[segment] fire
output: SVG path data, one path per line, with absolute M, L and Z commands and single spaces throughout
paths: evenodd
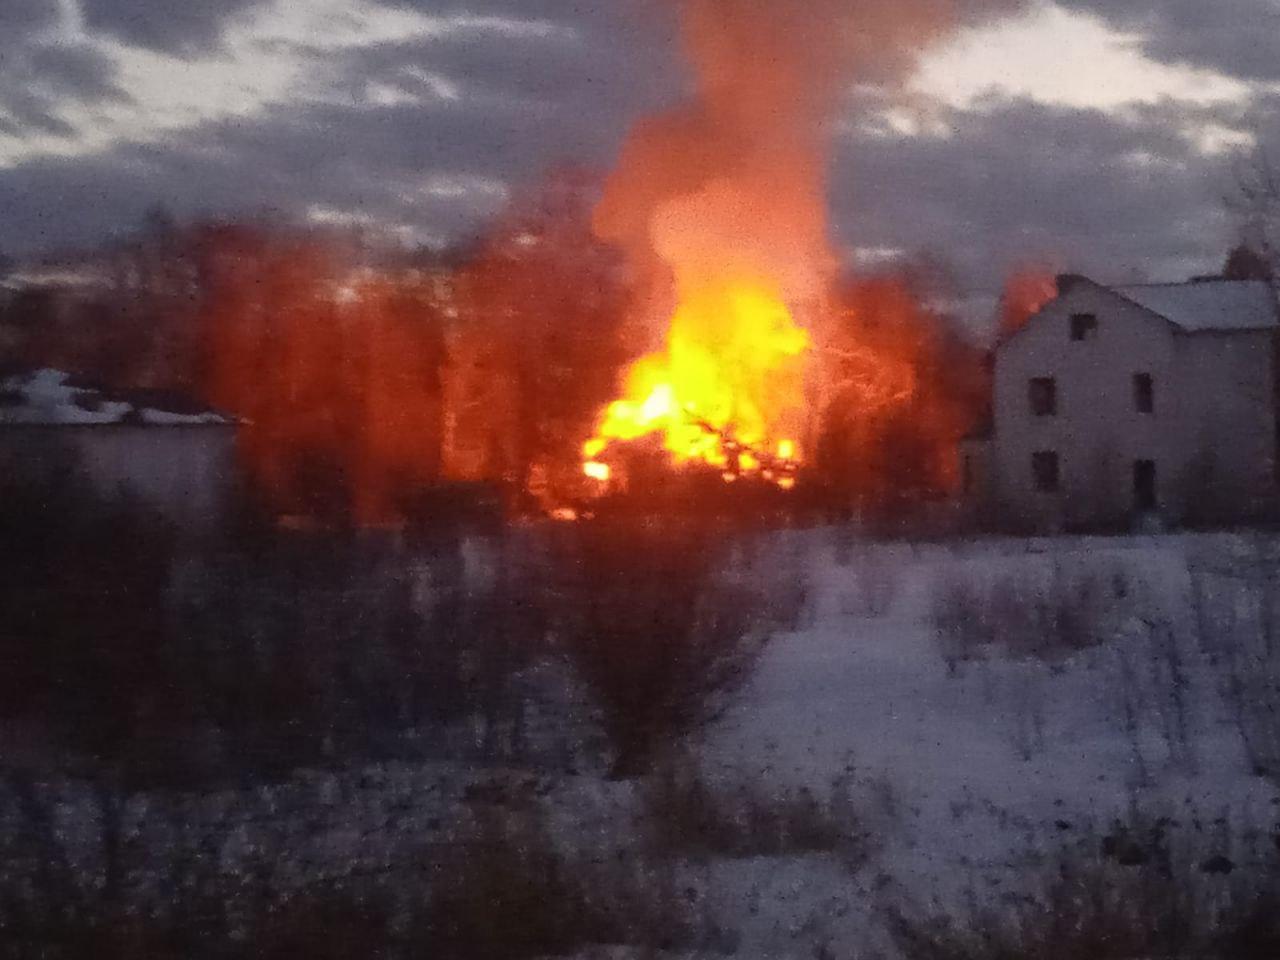
M 1019 331 L 1031 317 L 1058 295 L 1056 275 L 1046 267 L 1024 267 L 1013 272 L 1006 280 L 1000 307 L 1000 337 L 1007 337 Z
M 632 340 L 641 346 L 620 381 L 616 400 L 601 410 L 585 459 L 592 465 L 619 445 L 652 437 L 676 467 L 701 466 L 719 470 L 730 480 L 746 473 L 776 480 L 789 476 L 808 446 L 812 416 L 811 398 L 822 308 L 838 263 L 830 245 L 822 118 L 833 100 L 826 56 L 814 58 L 821 38 L 809 18 L 769 5 L 682 0 L 678 7 L 683 47 L 697 82 L 690 101 L 641 121 L 631 132 L 594 214 L 595 233 L 627 254 L 641 288 L 641 315 L 631 318 Z
M 784 460 L 795 459 L 797 442 L 786 434 L 787 419 L 803 408 L 803 365 L 811 340 L 781 298 L 764 284 L 744 282 L 708 286 L 687 298 L 673 314 L 663 350 L 638 359 L 627 373 L 624 397 L 607 406 L 594 438 L 585 445 L 585 474 L 598 480 L 609 480 L 609 467 L 595 459 L 613 441 L 627 441 L 656 433 L 677 465 L 695 461 L 751 474 L 762 467 L 758 451 L 766 451 Z
M 913 289 L 893 282 L 842 290 L 829 220 L 827 140 L 851 79 L 896 74 L 917 47 L 945 31 L 955 6 L 947 0 L 807 0 L 675 0 L 693 88 L 690 100 L 639 122 L 600 191 L 578 175 L 555 177 L 513 201 L 482 243 L 462 260 L 354 270 L 363 257 L 306 241 L 235 235 L 210 246 L 205 326 L 210 343 L 209 400 L 242 419 L 241 447 L 251 472 L 274 509 L 379 525 L 430 514 L 433 483 L 493 486 L 512 507 L 571 520 L 584 484 L 611 485 L 625 472 L 625 444 L 663 453 L 674 467 L 705 468 L 732 482 L 751 475 L 789 489 L 802 462 L 820 488 L 870 504 L 947 489 L 955 474 L 955 443 L 972 418 L 980 364 L 938 332 Z M 1009 0 L 975 0 L 995 10 Z

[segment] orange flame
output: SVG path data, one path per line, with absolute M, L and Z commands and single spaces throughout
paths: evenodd
M 1000 337 L 1007 337 L 1019 331 L 1031 317 L 1057 296 L 1058 292 L 1056 276 L 1052 271 L 1042 267 L 1027 267 L 1014 271 L 1006 280 L 1000 306 Z
M 649 348 L 625 372 L 617 400 L 603 410 L 583 455 L 593 464 L 613 445 L 653 435 L 677 465 L 700 464 L 738 473 L 766 474 L 780 461 L 798 460 L 808 439 L 810 406 L 806 395 L 814 369 L 817 317 L 837 261 L 829 246 L 821 120 L 833 86 L 814 67 L 818 37 L 807 29 L 808 19 L 772 6 L 687 0 L 679 5 L 685 50 L 696 71 L 697 94 L 692 103 L 642 121 L 632 132 L 594 216 L 597 235 L 624 248 L 646 288 L 649 310 L 638 321 L 638 339 Z
M 753 472 L 760 464 L 748 450 L 766 450 L 785 460 L 795 457 L 796 439 L 786 435 L 787 421 L 803 411 L 803 361 L 811 340 L 779 297 L 761 285 L 728 283 L 699 290 L 682 303 L 671 320 L 665 350 L 640 358 L 627 373 L 625 396 L 607 407 L 595 436 L 584 448 L 587 476 L 607 480 L 610 472 L 594 460 L 612 440 L 630 440 L 657 432 L 676 463 L 692 461 Z

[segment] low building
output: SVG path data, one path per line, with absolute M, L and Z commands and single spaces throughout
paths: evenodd
M 228 506 L 235 479 L 235 421 L 184 396 L 154 391 L 110 391 L 80 383 L 61 371 L 42 369 L 0 378 L 0 470 L 7 476 L 25 475 L 37 482 L 51 481 L 56 471 L 78 474 L 94 495 L 107 499 L 125 495 L 185 528 L 192 529 L 216 525 Z
M 1280 502 L 1277 467 L 1277 349 L 1280 315 L 1273 290 L 1263 282 L 1210 280 L 1187 283 L 1107 287 L 1080 276 L 1059 277 L 1058 295 L 998 345 L 994 355 L 992 415 L 988 434 L 967 439 L 962 447 L 969 496 L 1002 523 L 1044 529 L 1115 527 L 1154 518 L 1173 523 L 1242 521 L 1274 514 Z

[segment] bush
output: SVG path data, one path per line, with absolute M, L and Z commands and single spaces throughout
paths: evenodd
M 1116 602 L 1127 595 L 1128 585 L 1119 574 L 1106 586 L 1092 574 L 1070 581 L 1057 569 L 1048 587 L 1008 577 L 982 588 L 963 578 L 945 581 L 935 594 L 931 613 L 941 651 L 951 674 L 956 673 L 960 664 L 984 657 L 994 649 L 1008 656 L 1056 662 L 1103 642 L 1117 623 Z
M 868 838 L 854 813 L 846 781 L 833 782 L 828 797 L 821 797 L 808 789 L 764 784 L 743 780 L 728 784 L 710 784 L 695 767 L 676 763 L 652 775 L 647 783 L 646 808 L 652 823 L 658 847 L 665 852 L 698 857 L 747 857 L 839 853 L 857 863 L 866 858 Z
M 1038 878 L 1020 878 L 1019 887 L 1027 893 L 1006 894 L 994 903 L 971 894 L 967 905 L 954 912 L 924 916 L 895 907 L 889 911 L 889 929 L 906 960 L 1133 960 L 1137 958 L 1193 958 L 1199 960 L 1270 960 L 1280 954 L 1280 899 L 1265 872 L 1227 877 L 1230 862 L 1221 857 L 1205 860 L 1171 855 L 1164 832 L 1168 821 L 1145 822 L 1141 820 L 1117 827 L 1102 840 L 1099 858 L 1077 849 L 1060 850 Z
M 97 496 L 69 462 L 38 476 L 0 475 L 0 551 L 11 559 L 0 585 L 0 716 L 23 719 L 70 752 L 77 764 L 109 772 L 124 788 L 187 787 L 234 777 L 279 776 L 299 766 L 331 762 L 343 753 L 376 756 L 402 747 L 403 733 L 477 716 L 485 721 L 486 748 L 495 747 L 498 731 L 520 724 L 512 678 L 538 653 L 544 631 L 540 585 L 506 576 L 480 590 L 464 582 L 459 539 L 442 537 L 432 553 L 410 556 L 385 538 L 342 530 L 284 531 L 248 513 L 219 539 L 181 542 L 162 520 L 132 501 Z
M 766 614 L 760 596 L 742 583 L 729 583 L 722 575 L 723 542 L 715 528 L 695 524 L 610 520 L 579 524 L 562 546 L 559 561 L 563 579 L 557 596 L 556 634 L 577 675 L 597 706 L 604 731 L 614 751 L 613 775 L 624 778 L 646 772 L 661 749 L 674 746 L 718 717 L 748 678 L 767 639 Z
M 424 911 L 413 919 L 407 939 L 416 957 L 438 960 L 519 960 L 530 957 L 568 955 L 594 945 L 623 945 L 668 950 L 710 942 L 717 931 L 701 922 L 688 902 L 675 894 L 673 882 L 631 857 L 592 862 L 568 860 L 560 854 L 535 813 L 528 811 L 484 810 L 476 833 L 433 865 L 432 890 Z
M 77 749 L 89 754 L 113 755 L 146 729 L 149 716 L 184 717 L 187 706 L 177 671 L 187 669 L 173 662 L 162 601 L 174 555 L 173 531 L 160 518 L 128 499 L 102 501 L 69 466 L 66 472 L 39 479 L 6 476 L 0 487 L 0 554 L 10 559 L 0 584 L 0 712 L 9 717 L 38 716 Z

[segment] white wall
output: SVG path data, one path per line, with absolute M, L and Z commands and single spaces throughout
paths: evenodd
M 1271 333 L 1189 333 L 1089 281 L 1078 281 L 1011 338 L 997 352 L 994 383 L 995 479 L 998 500 L 1015 519 L 1043 527 L 1126 519 L 1133 507 L 1133 462 L 1140 459 L 1156 462 L 1158 506 L 1170 519 L 1180 519 L 1204 492 L 1202 460 L 1212 463 L 1210 488 L 1242 513 L 1256 509 L 1274 495 L 1275 422 Z M 1060 491 L 1052 495 L 1035 490 L 1031 464 L 1033 451 L 1057 451 L 1060 465 Z M 1054 377 L 1057 387 L 1057 415 L 1038 417 L 1031 412 L 1028 382 L 1034 377 Z M 1138 413 L 1134 399 L 1133 375 L 1150 373 L 1154 384 L 1154 413 Z M 1070 316 L 1086 312 L 1098 316 L 1097 332 L 1082 342 L 1070 339 Z
M 42 470 L 68 462 L 81 471 L 96 493 L 107 498 L 123 493 L 134 497 L 184 527 L 201 527 L 213 524 L 222 516 L 235 480 L 235 427 L 218 425 L 158 426 L 112 424 L 100 425 L 11 426 L 0 428 L 0 468 L 16 463 L 38 476 Z

